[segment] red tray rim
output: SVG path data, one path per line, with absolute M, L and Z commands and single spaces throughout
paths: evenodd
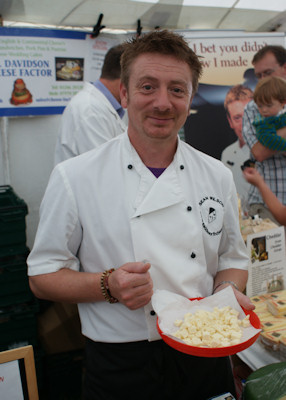
M 166 344 L 175 349 L 186 354 L 202 357 L 222 357 L 232 355 L 244 350 L 249 347 L 259 338 L 260 332 L 259 332 L 247 341 L 232 346 L 211 348 L 194 346 L 179 342 L 163 333 L 159 326 L 159 321 L 157 316 L 157 321 L 156 323 L 158 332 Z M 247 310 L 241 307 L 246 315 L 250 315 L 250 322 L 253 327 L 257 329 L 261 329 L 261 324 L 259 318 L 255 312 L 250 310 Z M 190 301 L 195 300 L 200 300 L 204 297 L 199 297 L 201 298 L 190 299 Z

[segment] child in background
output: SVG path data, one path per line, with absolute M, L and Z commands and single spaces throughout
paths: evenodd
M 276 76 L 272 76 L 260 80 L 257 85 L 254 92 L 254 100 L 261 115 L 254 120 L 253 124 L 256 130 L 256 136 L 260 143 L 271 150 L 280 151 L 286 151 L 286 106 L 285 108 L 286 100 L 286 80 Z
M 243 171 L 243 175 L 248 182 L 256 186 L 260 192 L 265 203 L 276 220 L 282 225 L 286 225 L 286 206 L 281 203 L 265 182 L 263 178 L 255 168 L 250 167 L 246 167 Z

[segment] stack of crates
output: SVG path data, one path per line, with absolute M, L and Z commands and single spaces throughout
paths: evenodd
M 0 186 L 0 351 L 2 351 L 27 345 L 37 346 L 37 314 L 39 309 L 39 305 L 37 299 L 33 295 L 29 287 L 26 261 L 29 253 L 29 249 L 26 245 L 26 223 L 25 218 L 28 213 L 28 208 L 25 202 L 17 196 L 10 185 Z

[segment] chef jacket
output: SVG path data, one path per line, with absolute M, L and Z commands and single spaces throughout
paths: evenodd
M 150 272 L 155 289 L 165 289 L 190 298 L 211 295 L 213 287 L 213 279 L 218 271 L 230 268 L 247 269 L 248 259 L 245 246 L 240 233 L 236 192 L 231 172 L 219 161 L 198 151 L 178 139 L 178 147 L 172 162 L 159 178 L 155 177 L 143 163 L 125 133 L 91 151 L 57 165 L 52 174 L 40 208 L 40 221 L 33 249 L 28 259 L 28 272 L 30 276 L 55 272 L 65 267 L 76 271 L 101 272 L 112 267 L 118 267 L 127 262 L 148 260 L 151 264 Z M 128 342 L 148 339 L 155 340 L 160 338 L 156 329 L 156 317 L 150 302 L 147 306 L 132 311 L 120 303 L 113 304 L 104 301 L 78 304 L 83 334 L 94 341 L 115 342 Z
M 249 147 L 245 144 L 241 148 L 238 140 L 233 143 L 224 149 L 221 156 L 221 160 L 227 168 L 228 167 L 232 172 L 237 192 L 241 200 L 247 203 L 248 197 L 248 193 L 250 185 L 246 180 L 243 175 L 241 168 L 245 161 L 250 160 L 250 154 Z
M 125 120 L 121 119 L 117 112 L 110 102 L 102 92 L 92 84 L 85 82 L 83 89 L 74 96 L 65 109 L 61 120 L 60 133 L 57 140 L 55 154 L 55 164 L 93 149 L 124 132 L 126 128 Z

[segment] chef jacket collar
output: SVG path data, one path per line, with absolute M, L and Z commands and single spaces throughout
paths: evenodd
M 133 217 L 137 217 L 141 215 L 162 209 L 178 203 L 184 200 L 183 192 L 178 174 L 178 171 L 182 169 L 179 166 L 183 164 L 178 161 L 181 159 L 180 148 L 180 140 L 178 140 L 178 146 L 172 162 L 161 175 L 159 178 L 156 178 L 148 168 L 144 164 L 129 140 L 129 142 L 131 153 L 131 164 L 140 176 L 140 181 L 138 191 L 133 205 L 135 210 Z

